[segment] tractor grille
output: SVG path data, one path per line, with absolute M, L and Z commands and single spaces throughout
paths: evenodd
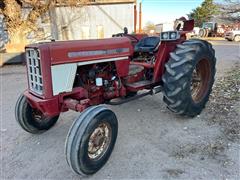
M 40 54 L 39 50 L 35 49 L 26 49 L 26 57 L 27 65 L 28 77 L 30 90 L 40 95 L 44 94 L 43 93 L 43 86 L 42 75 L 40 59 Z

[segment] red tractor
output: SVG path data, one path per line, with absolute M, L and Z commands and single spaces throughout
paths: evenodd
M 81 112 L 80 116 L 76 119 L 71 127 L 67 136 L 65 150 L 67 162 L 73 171 L 79 174 L 86 175 L 94 174 L 105 164 L 110 156 L 115 144 L 118 132 L 118 123 L 116 114 L 102 104 L 117 105 L 148 95 L 154 95 L 162 91 L 164 101 L 172 112 L 180 115 L 193 117 L 201 113 L 207 102 L 214 82 L 216 58 L 214 49 L 208 42 L 201 40 L 186 40 L 186 34 L 193 29 L 194 20 L 184 21 L 184 26 L 178 31 L 163 32 L 158 36 L 147 37 L 131 35 L 123 33 L 109 39 L 93 40 L 84 40 L 42 43 L 26 46 L 26 61 L 28 80 L 28 88 L 17 100 L 15 111 L 16 120 L 24 130 L 30 133 L 40 133 L 49 129 L 56 123 L 61 112 L 72 110 Z

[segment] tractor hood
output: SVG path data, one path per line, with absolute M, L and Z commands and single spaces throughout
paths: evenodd
M 30 48 L 39 49 L 41 53 L 41 60 L 47 61 L 50 60 L 52 65 L 77 62 L 97 60 L 101 59 L 105 59 L 130 56 L 133 54 L 133 47 L 131 42 L 128 38 L 124 37 L 120 37 L 118 38 L 114 38 L 94 40 L 84 40 L 64 41 L 48 42 L 35 44 L 27 46 L 26 48 Z M 44 57 L 50 57 L 48 58 L 42 58 Z

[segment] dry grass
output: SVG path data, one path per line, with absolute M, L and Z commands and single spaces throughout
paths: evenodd
M 209 106 L 207 109 L 207 113 L 211 116 L 205 119 L 211 124 L 216 123 L 217 123 L 222 127 L 224 135 L 226 136 L 228 140 L 232 141 L 239 140 L 240 138 L 240 128 L 239 113 L 237 109 L 239 108 L 240 92 L 240 65 L 236 63 L 236 66 L 222 78 L 217 80 L 213 89 L 212 96 L 211 94 Z

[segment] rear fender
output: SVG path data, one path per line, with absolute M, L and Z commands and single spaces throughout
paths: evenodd
M 193 31 L 194 27 L 194 20 L 192 19 L 193 20 L 188 20 L 184 21 L 183 31 L 188 32 L 189 32 Z

